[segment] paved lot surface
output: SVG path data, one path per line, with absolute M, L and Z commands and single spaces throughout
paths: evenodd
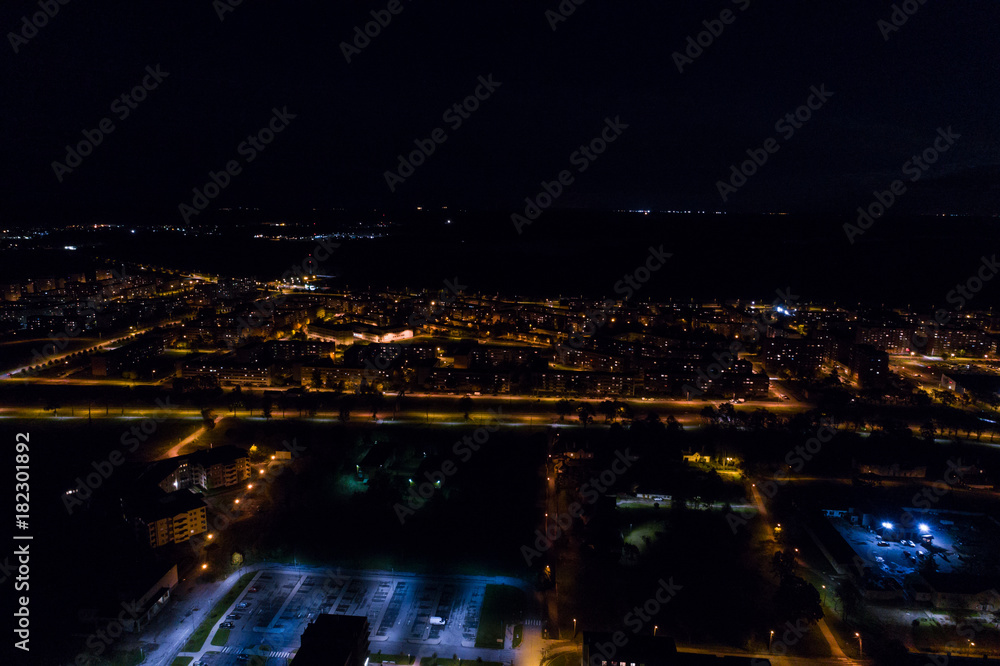
M 195 656 L 197 661 L 214 666 L 248 663 L 248 656 L 257 656 L 255 664 L 283 664 L 292 658 L 307 625 L 320 613 L 367 616 L 371 629 L 371 653 L 453 656 L 511 663 L 514 651 L 510 649 L 510 640 L 496 649 L 474 648 L 487 584 L 518 584 L 512 580 L 481 577 L 431 577 L 396 574 L 285 569 L 266 569 L 259 572 L 212 631 L 201 652 L 180 654 Z M 211 645 L 218 631 L 227 622 L 233 623 L 224 646 Z

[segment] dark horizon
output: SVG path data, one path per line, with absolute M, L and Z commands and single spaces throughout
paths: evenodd
M 1 212 L 7 217 L 40 217 L 104 209 L 119 214 L 140 211 L 183 221 L 178 209 L 235 160 L 239 169 L 209 207 L 449 207 L 517 211 L 567 169 L 574 178 L 552 205 L 561 208 L 849 214 L 902 177 L 908 189 L 893 204 L 894 213 L 995 215 L 1000 209 L 998 131 L 991 112 L 1000 99 L 989 31 L 999 17 L 995 3 L 923 4 L 897 29 L 885 30 L 893 5 L 845 9 L 739 1 L 707 6 L 695 2 L 668 7 L 650 3 L 627 8 L 584 3 L 563 21 L 550 20 L 555 3 L 485 6 L 399 4 L 400 10 L 348 64 L 342 45 L 383 6 L 300 6 L 292 14 L 243 4 L 217 15 L 214 5 L 151 8 L 120 3 L 106 12 L 86 13 L 68 3 L 24 44 L 8 35 L 0 115 L 6 118 L 9 142 L 0 166 L 6 192 Z M 386 171 L 399 171 L 399 158 L 430 138 L 439 127 L 444 138 L 404 182 L 386 183 Z M 911 183 L 905 165 L 950 127 L 959 138 Z M 594 159 L 572 156 L 616 118 L 627 127 Z M 731 166 L 767 155 L 755 174 L 723 200 L 717 183 L 731 178 Z M 69 173 L 53 163 L 67 164 L 67 146 L 85 140 L 84 131 L 102 140 Z M 15 3 L 0 11 L 0 25 L 15 34 L 36 3 Z M 706 29 L 703 52 L 678 69 L 675 55 Z M 275 119 L 279 132 L 259 151 L 245 141 Z M 453 106 L 478 92 L 474 112 L 457 114 Z M 120 96 L 145 83 L 142 101 L 126 104 Z M 805 106 L 805 123 L 784 118 Z M 94 134 L 106 117 L 113 131 Z

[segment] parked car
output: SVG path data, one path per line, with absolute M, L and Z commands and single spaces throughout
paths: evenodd
M 877 543 L 877 546 L 882 547 L 889 547 L 890 545 L 888 542 L 879 540 Z
M 227 619 L 237 620 L 240 619 L 240 615 L 239 615 L 235 613 L 232 613 L 227 616 Z
M 231 628 L 235 627 L 234 622 L 228 621 L 227 622 L 223 622 L 220 626 L 220 627 L 225 628 Z
M 240 602 L 242 603 L 238 604 L 238 608 L 243 609 L 247 608 L 249 605 L 249 603 L 247 602 Z

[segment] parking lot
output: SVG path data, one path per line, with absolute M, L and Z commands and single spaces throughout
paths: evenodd
M 909 509 L 914 521 L 912 529 L 903 534 L 898 528 L 888 529 L 876 522 L 871 528 L 854 525 L 841 518 L 832 519 L 831 523 L 867 565 L 899 580 L 908 574 L 920 569 L 923 562 L 933 554 L 937 571 L 944 573 L 968 573 L 982 575 L 995 575 L 1000 572 L 1000 555 L 994 546 L 1000 539 L 1000 524 L 984 514 Z M 923 543 L 920 537 L 923 533 L 932 536 L 929 544 Z M 914 546 L 903 545 L 900 541 L 913 541 Z
M 456 653 L 465 658 L 482 657 L 484 661 L 510 661 L 513 650 L 487 650 L 474 648 L 486 586 L 510 582 L 483 577 L 455 577 L 443 578 L 403 575 L 269 569 L 260 571 L 210 634 L 200 661 L 211 666 L 234 664 L 283 664 L 292 658 L 307 625 L 319 614 L 362 615 L 369 618 L 371 653 L 429 655 L 433 652 L 450 655 Z M 219 629 L 230 632 L 224 646 L 211 645 Z
M 900 579 L 918 568 L 918 558 L 926 557 L 927 550 L 918 543 L 914 546 L 905 546 L 897 541 L 886 541 L 878 534 L 861 527 L 853 526 L 842 521 L 837 521 L 836 526 L 848 543 L 870 568 L 876 571 L 880 570 L 884 573 Z M 947 563 L 938 556 L 939 570 L 946 571 Z M 921 551 L 925 555 L 917 555 Z M 883 546 L 878 543 L 888 544 Z

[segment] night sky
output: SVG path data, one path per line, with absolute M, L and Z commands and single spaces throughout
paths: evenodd
M 4 219 L 15 223 L 107 213 L 179 221 L 178 204 L 192 202 L 192 191 L 234 159 L 242 168 L 211 206 L 406 208 L 419 205 L 514 211 L 566 168 L 575 173 L 555 207 L 849 214 L 898 177 L 910 156 L 932 146 L 940 127 L 962 136 L 900 198 L 893 212 L 992 214 L 1000 210 L 999 4 L 988 0 L 911 2 L 916 11 L 899 29 L 887 30 L 892 3 L 737 2 L 584 2 L 551 29 L 559 2 L 400 2 L 401 11 L 348 63 L 340 46 L 389 2 L 363 3 L 178 3 L 86 2 L 71 0 L 25 43 L 9 34 L 22 32 L 22 17 L 40 11 L 37 3 L 19 0 L 4 4 L 0 110 L 5 134 L 0 160 Z M 772 136 L 781 146 L 755 176 L 723 203 L 716 183 Z M 390 191 L 383 174 L 438 127 L 448 136 L 407 181 Z M 106 117 L 115 129 L 60 183 L 51 166 Z M 599 135 L 608 117 L 629 126 L 582 174 L 570 154 Z M 295 117 L 250 164 L 238 146 L 284 108 Z M 455 130 L 442 114 L 476 90 L 478 77 L 490 77 L 502 84 Z M 721 33 L 680 73 L 673 57 L 725 10 L 733 13 Z M 789 139 L 774 124 L 807 101 L 813 85 L 833 93 Z M 147 67 L 169 73 L 125 119 L 115 100 L 143 81 Z

